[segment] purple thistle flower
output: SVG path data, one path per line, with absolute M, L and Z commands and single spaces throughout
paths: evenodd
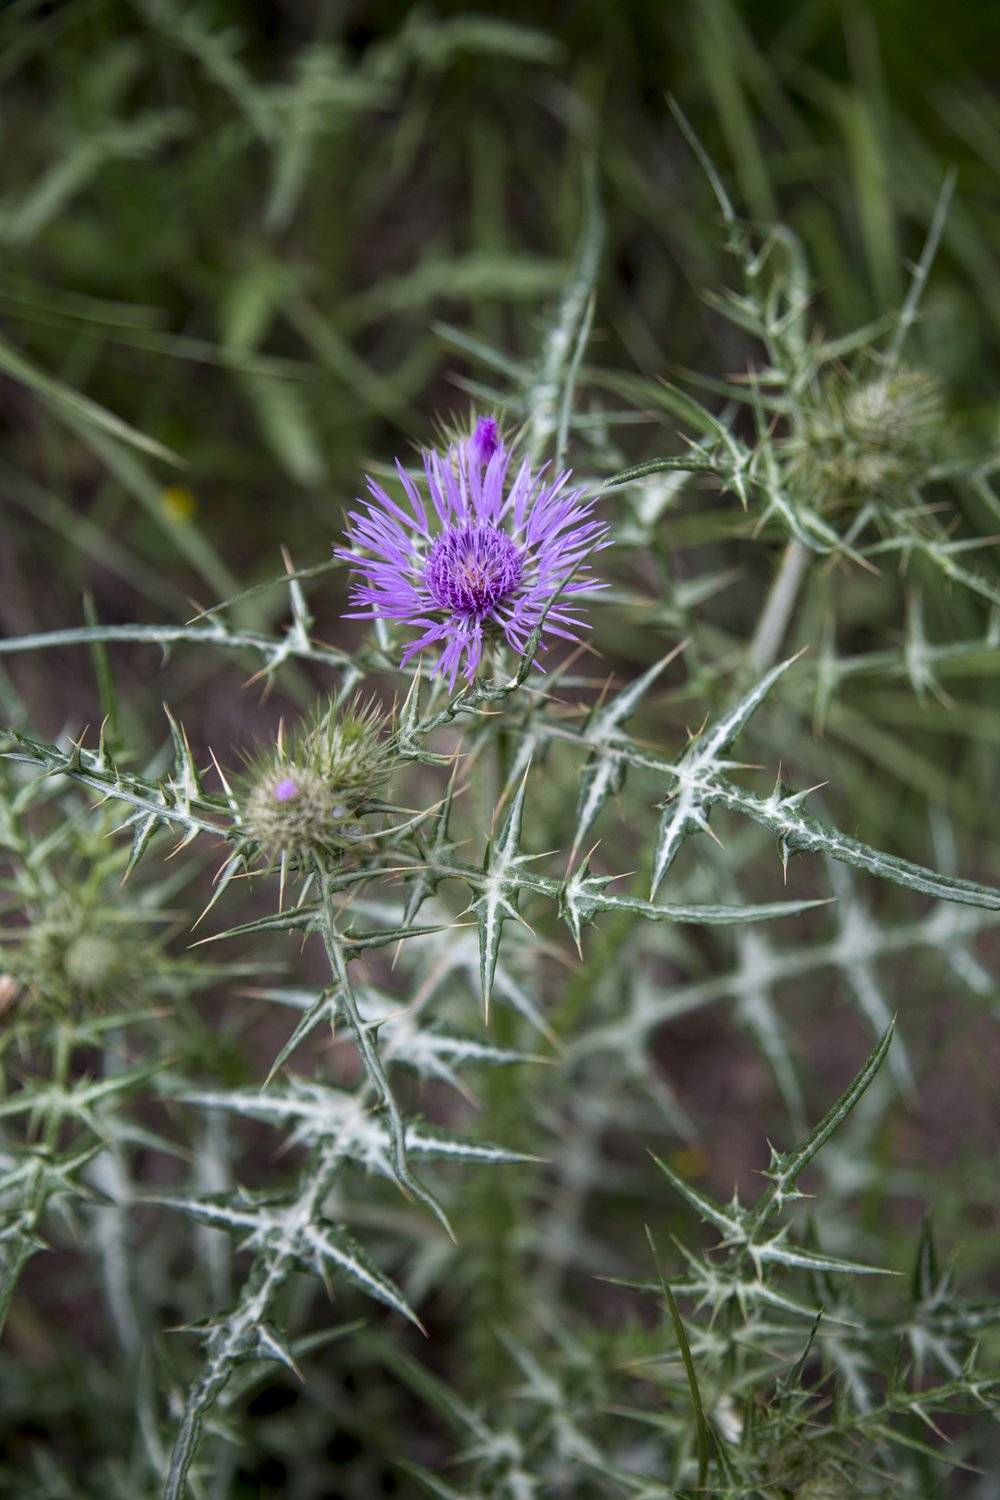
M 488 463 L 502 442 L 495 418 L 491 416 L 479 419 L 475 430 L 467 445 L 472 460 L 483 466 Z
M 350 618 L 378 618 L 403 621 L 421 632 L 404 650 L 401 665 L 428 648 L 442 647 L 435 667 L 453 687 L 461 668 L 469 681 L 474 677 L 487 641 L 502 637 L 519 656 L 556 592 L 561 595 L 546 615 L 542 632 L 574 641 L 585 624 L 565 602 L 568 595 L 605 586 L 594 582 L 584 560 L 591 551 L 608 545 L 606 525 L 591 518 L 595 500 L 583 500 L 584 490 L 566 488 L 570 470 L 547 483 L 544 467 L 534 474 L 526 459 L 508 483 L 511 458 L 493 417 L 481 418 L 472 437 L 451 447 L 445 455 L 424 452 L 424 470 L 432 511 L 398 461 L 396 467 L 408 504 L 398 504 L 370 477 L 367 482 L 371 500 L 364 512 L 350 511 L 349 548 L 335 548 L 335 555 L 349 562 L 360 579 L 352 583 Z

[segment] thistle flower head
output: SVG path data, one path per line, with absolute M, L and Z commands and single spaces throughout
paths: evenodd
M 100 900 L 90 891 L 82 898 L 67 894 L 27 928 L 23 940 L 12 957 L 15 977 L 20 977 L 31 1002 L 69 1011 L 131 1001 L 149 983 L 160 959 L 157 940 L 150 935 L 135 912 L 109 904 L 103 892 Z
M 359 809 L 391 772 L 394 761 L 390 743 L 383 734 L 386 718 L 374 703 L 362 704 L 354 700 L 344 705 L 333 704 L 286 742 L 284 738 L 250 769 L 243 804 L 243 821 L 248 833 L 270 856 L 307 858 L 312 853 L 339 852 L 359 836 L 359 828 L 355 821 Z
M 838 378 L 825 386 L 823 406 L 812 417 L 808 454 L 803 460 L 803 468 L 820 468 L 819 487 L 835 500 L 859 497 L 890 498 L 902 487 L 918 479 L 933 461 L 938 444 L 942 406 L 939 385 L 927 372 L 903 368 L 891 374 L 878 373 L 865 380 L 856 377 Z
M 585 561 L 591 552 L 606 545 L 606 527 L 592 517 L 594 502 L 580 489 L 568 489 L 569 470 L 550 480 L 543 469 L 534 472 L 526 459 L 516 470 L 494 417 L 480 418 L 472 435 L 451 445 L 445 454 L 424 452 L 424 481 L 429 507 L 419 486 L 396 464 L 405 500 L 400 504 L 372 479 L 367 480 L 371 500 L 362 511 L 350 512 L 349 546 L 334 550 L 357 574 L 351 593 L 352 617 L 399 620 L 419 632 L 403 651 L 401 666 L 425 650 L 438 650 L 435 668 L 453 688 L 460 671 L 471 682 L 488 642 L 502 639 L 521 656 L 534 629 L 542 623 L 543 633 L 572 640 L 585 624 L 567 597 L 596 586 Z

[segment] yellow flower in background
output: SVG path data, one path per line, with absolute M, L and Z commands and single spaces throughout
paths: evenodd
M 162 489 L 159 498 L 160 506 L 168 518 L 173 522 L 183 523 L 192 519 L 198 508 L 197 499 L 191 490 L 183 486 L 172 485 Z

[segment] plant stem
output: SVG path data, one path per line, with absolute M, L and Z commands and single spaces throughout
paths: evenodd
M 793 538 L 788 543 L 748 651 L 747 664 L 755 675 L 759 675 L 771 666 L 778 653 L 807 570 L 809 550 L 798 538 Z

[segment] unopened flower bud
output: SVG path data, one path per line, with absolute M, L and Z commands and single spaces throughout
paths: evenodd
M 934 460 L 939 441 L 942 406 L 938 383 L 927 373 L 903 368 L 890 374 L 876 374 L 869 379 L 839 378 L 825 386 L 825 404 L 813 414 L 808 440 L 798 466 L 811 491 L 822 502 L 835 503 L 866 498 L 891 500 L 908 485 L 919 480 Z
M 339 852 L 360 836 L 361 830 L 355 820 L 363 804 L 387 778 L 393 766 L 392 746 L 382 733 L 386 720 L 374 704 L 361 705 L 355 700 L 341 707 L 333 705 L 297 734 L 289 745 L 282 744 L 251 768 L 242 819 L 247 833 L 271 856 L 307 859 L 310 854 Z

